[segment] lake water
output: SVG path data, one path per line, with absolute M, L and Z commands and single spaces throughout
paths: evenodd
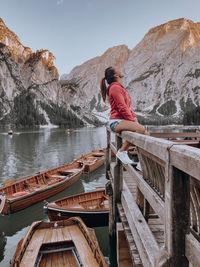
M 15 131 L 15 135 L 9 136 L 4 130 L 0 130 L 0 183 L 10 179 L 18 178 L 47 169 L 51 169 L 64 164 L 69 163 L 81 155 L 91 152 L 92 150 L 106 147 L 106 127 L 98 128 L 84 128 L 78 129 L 72 133 L 68 134 L 62 129 L 52 128 L 45 128 L 36 130 L 20 131 Z M 39 220 L 49 220 L 43 209 L 43 203 L 38 203 L 26 209 L 8 216 L 0 216 L 0 267 L 7 267 L 15 251 L 18 241 L 24 236 L 32 222 Z M 93 190 L 100 186 L 104 186 L 107 181 L 105 175 L 105 166 L 104 165 L 89 175 L 82 175 L 80 179 L 69 188 L 53 197 L 47 200 L 49 201 L 70 195 Z M 112 267 L 116 267 L 115 246 L 109 238 L 108 231 L 108 227 L 100 227 L 95 230 L 102 252 Z

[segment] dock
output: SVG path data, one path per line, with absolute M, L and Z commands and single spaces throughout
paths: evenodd
M 163 135 L 155 134 L 151 136 L 147 136 L 127 131 L 123 131 L 120 135 L 112 132 L 107 127 L 106 176 L 108 181 L 106 185 L 106 191 L 109 196 L 109 205 L 110 209 L 109 220 L 109 232 L 112 237 L 116 237 L 117 241 L 117 253 L 118 267 L 126 267 L 140 266 L 149 267 L 187 267 L 185 266 L 195 267 L 200 266 L 200 148 L 200 133 L 182 133 L 181 137 L 188 140 L 179 140 L 180 134 L 174 133 L 170 135 L 165 134 Z M 141 165 L 142 170 L 140 172 L 134 165 L 128 164 L 123 164 L 115 155 L 125 139 L 136 147 L 137 155 Z M 111 137 L 115 137 L 113 142 Z M 164 139 L 157 137 L 164 137 Z

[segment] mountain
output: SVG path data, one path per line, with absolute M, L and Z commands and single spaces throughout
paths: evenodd
M 131 95 L 132 103 L 140 122 L 146 124 L 183 124 L 200 124 L 200 24 L 187 19 L 182 18 L 165 23 L 153 28 L 147 33 L 138 45 L 131 50 L 125 45 L 116 46 L 108 49 L 104 54 L 91 59 L 76 67 L 68 74 L 62 75 L 59 81 L 59 75 L 54 63 L 55 58 L 49 50 L 39 50 L 34 52 L 29 48 L 22 45 L 18 37 L 6 27 L 4 23 L 0 18 L 0 126 L 12 125 L 18 127 L 34 126 L 45 124 L 64 125 L 68 127 L 73 127 L 87 125 L 102 125 L 108 120 L 109 112 L 109 104 L 103 102 L 100 93 L 100 81 L 103 77 L 105 68 L 112 66 L 122 70 L 125 74 L 123 83 Z
M 54 63 L 55 58 L 51 52 L 47 50 L 39 50 L 34 52 L 29 48 L 23 46 L 20 42 L 18 37 L 13 32 L 8 29 L 2 19 L 0 19 L 0 126 L 25 127 L 32 127 L 45 124 L 51 124 L 71 126 L 82 126 L 83 122 L 79 119 L 70 111 L 63 106 L 59 94 L 61 86 L 58 80 L 59 75 Z
M 199 112 L 200 98 L 200 23 L 194 23 L 193 21 L 182 18 L 168 22 L 152 29 L 145 35 L 143 39 L 131 52 L 125 66 L 125 78 L 124 83 L 131 95 L 136 112 L 141 113 L 142 117 L 146 118 L 145 122 L 151 121 L 154 123 L 158 120 L 159 122 L 182 123 L 187 123 L 198 122 L 200 119 L 196 118 Z
M 150 124 L 186 123 L 184 124 L 200 123 L 200 23 L 194 23 L 193 21 L 183 18 L 171 21 L 151 29 L 137 46 L 130 51 L 127 46 L 119 46 L 108 49 L 103 56 L 94 58 L 75 68 L 67 75 L 63 75 L 61 78 L 63 94 L 66 98 L 70 97 L 70 101 L 71 107 L 78 111 L 99 119 L 104 120 L 108 119 L 109 108 L 103 104 L 99 91 L 99 86 L 100 80 L 104 75 L 104 69 L 109 66 L 115 66 L 124 71 L 125 76 L 123 82 L 132 97 L 132 104 L 141 123 Z

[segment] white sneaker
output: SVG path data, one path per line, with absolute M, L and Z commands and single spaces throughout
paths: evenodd
M 118 159 L 119 158 L 124 164 L 132 164 L 133 162 L 129 157 L 127 151 L 122 151 L 124 152 L 118 151 L 116 155 Z
M 137 170 L 142 171 L 141 165 L 139 161 L 136 167 Z

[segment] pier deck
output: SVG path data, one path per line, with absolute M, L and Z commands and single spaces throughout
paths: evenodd
M 116 141 L 111 143 L 111 131 L 107 129 L 108 144 L 107 149 L 106 174 L 109 181 L 106 187 L 107 191 L 110 196 L 110 208 L 109 229 L 111 236 L 119 236 L 117 232 L 117 223 L 121 222 L 127 242 L 132 263 L 130 266 L 184 266 L 200 266 L 200 256 L 198 251 L 200 251 L 200 149 L 194 148 L 199 146 L 200 133 L 192 134 L 193 141 L 187 141 L 187 145 L 182 144 L 182 141 L 170 141 L 158 138 L 146 136 L 124 131 L 121 135 L 115 134 Z M 138 171 L 134 166 L 122 164 L 120 160 L 115 157 L 111 157 L 111 149 L 114 155 L 121 146 L 122 140 L 126 140 L 136 146 L 139 159 L 142 167 L 142 171 Z M 123 266 L 122 262 L 119 255 L 118 260 L 119 267 Z M 167 138 L 167 134 L 163 137 Z

